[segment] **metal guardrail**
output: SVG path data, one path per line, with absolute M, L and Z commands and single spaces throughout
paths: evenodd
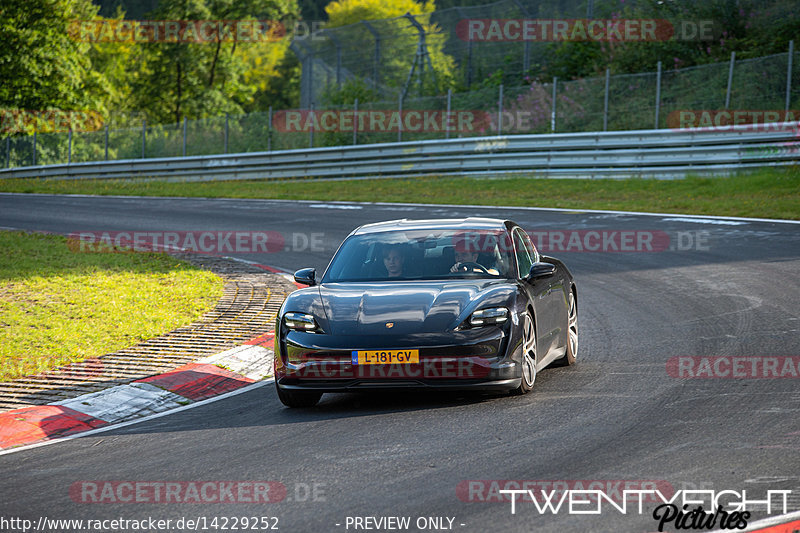
M 636 177 L 679 178 L 689 174 L 725 173 L 757 166 L 795 164 L 800 162 L 800 123 L 779 125 L 746 125 L 688 131 L 658 130 L 479 137 L 219 155 L 78 163 L 0 170 L 0 179 L 21 178 L 77 179 L 88 178 L 144 178 L 193 181 L 206 180 L 392 177 L 404 176 L 517 172 L 534 173 L 543 177 Z

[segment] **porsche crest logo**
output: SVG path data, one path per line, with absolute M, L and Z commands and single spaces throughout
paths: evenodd
M 386 328 L 390 329 L 393 328 L 394 324 L 393 322 L 388 322 L 385 324 Z

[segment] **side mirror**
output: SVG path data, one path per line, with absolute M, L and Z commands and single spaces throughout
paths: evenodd
M 316 272 L 314 268 L 306 268 L 298 270 L 294 273 L 294 281 L 297 283 L 312 286 L 316 285 L 315 276 Z
M 533 264 L 530 269 L 527 279 L 530 281 L 546 278 L 554 275 L 556 271 L 556 267 L 554 264 L 542 262 L 538 262 Z

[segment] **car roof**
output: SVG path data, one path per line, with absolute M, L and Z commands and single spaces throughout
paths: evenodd
M 363 225 L 352 232 L 352 235 L 358 235 L 383 232 L 395 230 L 428 230 L 432 229 L 447 230 L 505 230 L 511 222 L 500 219 L 473 217 L 457 219 L 425 219 L 417 220 L 401 219 Z

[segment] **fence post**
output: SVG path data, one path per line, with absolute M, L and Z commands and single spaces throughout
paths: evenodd
M 523 47 L 522 77 L 524 77 L 528 72 L 530 68 L 530 40 L 525 39 Z M 531 16 L 525 7 L 521 4 L 519 0 L 514 0 L 513 4 L 514 3 L 522 15 L 524 19 L 529 19 L 536 18 Z M 538 6 L 537 9 L 538 12 Z
M 502 135 L 503 103 L 503 84 L 501 83 L 499 87 L 498 110 L 497 134 L 498 136 Z
M 373 88 L 376 93 L 378 92 L 379 81 L 380 71 L 380 38 L 377 33 L 375 36 L 375 44 L 373 72 Z
M 472 67 L 473 45 L 473 41 L 470 39 L 468 42 L 468 47 L 467 70 L 467 87 L 470 88 L 472 79 Z
M 267 150 L 271 152 L 272 135 L 273 113 L 272 106 L 269 106 L 268 113 L 268 137 Z
M 551 123 L 551 132 L 555 132 L 556 128 L 556 112 L 557 82 L 558 77 L 553 77 L 552 100 Z
M 403 101 L 402 92 L 399 97 L 398 110 L 399 115 L 398 126 L 398 142 L 402 142 L 402 123 Z
M 142 128 L 142 159 L 146 158 L 145 157 L 145 153 L 146 133 L 146 119 L 143 119 Z
M 793 65 L 794 41 L 790 39 L 789 45 L 787 74 L 786 89 L 785 108 L 785 112 L 788 113 L 790 105 L 791 89 L 791 80 Z
M 357 145 L 358 121 L 358 100 L 357 97 L 354 101 L 353 122 L 353 145 Z
M 361 19 L 361 23 L 365 25 L 375 40 L 374 56 L 373 61 L 373 90 L 377 93 L 378 89 L 379 77 L 380 51 L 380 34 L 366 21 Z
M 108 161 L 109 145 L 109 127 L 107 123 L 105 126 L 105 161 Z
M 72 147 L 73 133 L 72 129 L 70 128 L 68 132 L 68 164 L 71 164 Z
M 10 168 L 10 137 L 6 137 L 6 155 L 5 168 Z
M 607 131 L 608 125 L 609 99 L 610 74 L 610 70 L 611 69 L 607 68 L 605 74 L 604 104 L 603 127 L 603 131 Z
M 448 89 L 447 95 L 446 108 L 445 132 L 445 139 L 449 139 L 450 134 L 450 130 L 449 128 L 450 124 L 451 110 L 451 101 L 452 89 Z
M 224 141 L 224 153 L 226 154 L 228 153 L 229 133 L 229 114 L 230 113 L 226 112 L 225 117 Z
M 38 132 L 34 131 L 33 138 L 33 149 L 32 158 L 33 166 L 36 166 L 37 162 L 37 133 Z
M 183 118 L 183 135 L 182 152 L 182 156 L 186 158 L 187 136 L 187 118 L 185 115 Z
M 309 148 L 313 148 L 314 138 L 314 134 L 313 121 L 310 126 L 309 133 Z M 310 106 L 310 113 L 313 114 L 314 112 L 314 106 L 313 101 Z
M 730 104 L 730 99 L 732 87 L 732 82 L 735 60 L 735 50 L 731 54 L 729 69 L 727 86 L 725 104 L 725 109 L 728 109 Z
M 656 90 L 655 113 L 655 122 L 654 129 L 658 129 L 659 127 L 660 104 L 661 92 L 662 68 L 662 62 L 658 60 L 657 67 L 657 79 Z

